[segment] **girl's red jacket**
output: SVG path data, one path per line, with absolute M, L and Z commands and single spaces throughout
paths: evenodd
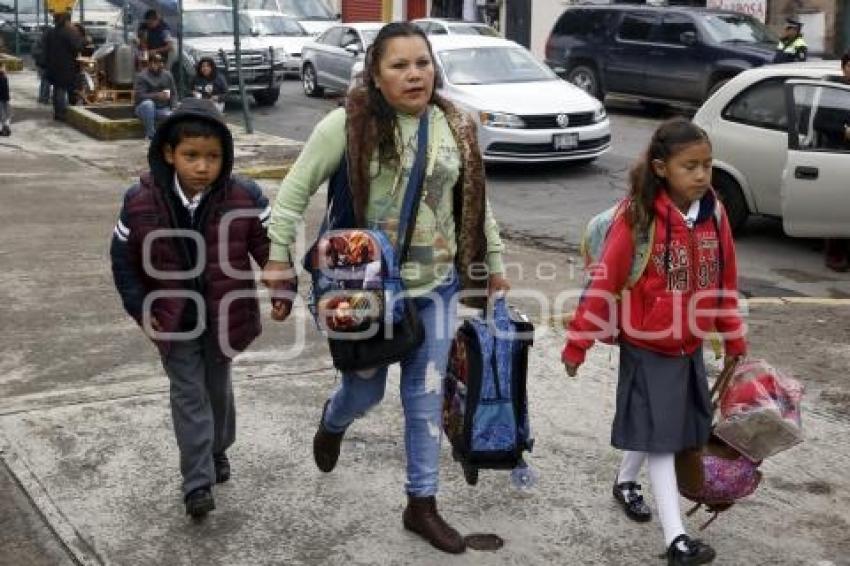
M 591 279 L 584 291 L 577 310 L 569 326 L 562 361 L 579 365 L 595 339 L 608 340 L 615 338 L 660 354 L 675 356 L 692 354 L 713 330 L 719 332 L 724 341 L 726 355 L 742 355 L 746 352 L 745 328 L 738 309 L 735 247 L 727 217 L 713 191 L 709 191 L 700 201 L 700 211 L 692 228 L 663 189 L 655 200 L 655 233 L 646 270 L 632 288 L 626 289 L 635 250 L 632 231 L 625 214 L 618 215 L 613 221 L 598 263 L 590 267 Z

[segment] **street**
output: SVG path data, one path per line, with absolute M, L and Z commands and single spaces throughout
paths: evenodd
M 559 293 L 581 286 L 574 250 L 585 219 L 621 196 L 627 168 L 658 121 L 622 104 L 611 104 L 615 149 L 592 166 L 502 166 L 488 170 L 490 197 L 506 238 L 505 264 L 519 266 L 526 277 L 513 277 L 512 303 L 524 307 L 538 329 L 529 358 L 529 410 L 536 443 L 528 462 L 539 472 L 539 483 L 527 493 L 513 488 L 506 471 L 484 471 L 477 486 L 468 486 L 444 442 L 440 462 L 440 510 L 464 533 L 497 533 L 506 543 L 496 554 L 472 550 L 458 557 L 436 555 L 429 545 L 403 530 L 404 423 L 396 369 L 392 370 L 384 402 L 352 425 L 343 442 L 339 467 L 328 475 L 316 471 L 310 444 L 326 397 L 339 384 L 326 347 L 299 299 L 292 319 L 282 324 L 269 319 L 268 293 L 261 293 L 264 334 L 232 365 L 238 424 L 237 442 L 229 451 L 234 479 L 215 489 L 217 509 L 201 524 L 184 516 L 176 445 L 169 410 L 169 384 L 155 349 L 123 311 L 112 280 L 108 250 L 123 192 L 145 168 L 146 145 L 140 140 L 98 141 L 50 118 L 50 109 L 35 102 L 37 78 L 32 70 L 14 76 L 16 110 L 13 136 L 0 142 L 0 422 L 0 566 L 75 564 L 159 565 L 402 564 L 430 565 L 557 564 L 651 564 L 663 549 L 658 522 L 640 526 L 628 520 L 610 495 L 620 455 L 609 444 L 617 385 L 616 348 L 601 345 L 591 350 L 578 378 L 567 379 L 558 359 L 565 339 L 554 309 L 539 311 L 524 291 L 535 291 L 550 308 Z M 718 564 L 834 566 L 847 563 L 850 522 L 850 457 L 846 448 L 850 419 L 846 369 L 850 363 L 848 300 L 830 298 L 850 295 L 847 275 L 829 276 L 811 243 L 786 239 L 775 221 L 757 221 L 738 241 L 743 288 L 753 296 L 747 317 L 751 357 L 765 359 L 803 382 L 804 443 L 764 462 L 761 486 L 701 533 L 697 529 L 709 516 L 703 511 L 685 519 L 688 529 L 718 549 Z M 276 108 L 255 113 L 257 131 L 302 140 L 336 101 L 307 99 L 296 81 L 289 81 Z M 236 171 L 284 160 L 298 148 L 291 140 L 263 134 L 248 135 L 235 126 Z M 308 210 L 301 242 L 315 233 L 325 202 L 317 194 Z M 262 180 L 264 193 L 273 200 L 279 181 Z M 706 350 L 706 362 L 713 377 L 720 363 Z M 540 266 L 555 266 L 557 277 L 540 277 Z M 227 117 L 238 125 L 241 108 L 231 106 Z
M 613 143 L 611 151 L 590 165 L 548 164 L 496 165 L 487 167 L 489 196 L 504 236 L 532 247 L 559 252 L 576 252 L 588 218 L 619 200 L 625 193 L 629 167 L 644 149 L 654 130 L 663 119 L 674 116 L 676 109 L 649 116 L 647 111 L 638 105 L 609 97 L 607 105 L 611 122 Z M 749 296 L 800 296 L 842 298 L 850 297 L 850 276 L 832 273 L 825 268 L 819 242 L 789 238 L 783 234 L 781 222 L 773 219 L 751 217 L 745 230 L 737 240 L 741 292 Z M 307 139 L 314 125 L 328 112 L 338 105 L 339 98 L 329 95 L 319 99 L 305 96 L 299 80 L 291 79 L 284 82 L 279 102 L 272 108 L 253 108 L 255 130 L 302 141 Z M 231 104 L 226 111 L 231 123 L 242 123 L 242 111 L 238 104 Z M 687 109 L 678 111 L 687 115 Z

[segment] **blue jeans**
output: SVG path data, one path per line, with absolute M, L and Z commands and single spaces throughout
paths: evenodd
M 144 100 L 138 104 L 135 110 L 135 114 L 139 117 L 143 124 L 145 135 L 148 139 L 152 139 L 155 133 L 157 120 L 162 120 L 168 117 L 172 112 L 169 107 L 157 108 L 153 100 Z
M 415 497 L 434 496 L 438 491 L 439 456 L 442 428 L 443 385 L 449 352 L 457 322 L 457 297 L 458 285 L 456 277 L 452 276 L 449 282 L 443 284 L 427 296 L 414 299 L 425 331 L 425 339 L 421 346 L 401 363 L 400 391 L 405 418 L 405 440 L 407 464 L 406 492 Z M 357 418 L 361 417 L 383 399 L 387 378 L 387 367 L 366 372 L 369 377 L 350 372 L 343 373 L 340 387 L 332 395 L 324 419 L 324 427 L 331 432 L 342 432 Z
M 68 90 L 62 86 L 53 84 L 53 101 L 54 117 L 55 119 L 64 120 L 66 116 L 69 103 L 68 96 Z
M 48 104 L 50 102 L 51 94 L 51 85 L 46 76 L 45 72 L 39 69 L 38 74 L 40 80 L 39 85 L 38 103 Z

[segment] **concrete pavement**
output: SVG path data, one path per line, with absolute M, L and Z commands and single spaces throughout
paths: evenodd
M 153 348 L 123 313 L 109 273 L 108 242 L 123 191 L 143 164 L 141 142 L 99 143 L 50 120 L 50 109 L 23 106 L 11 137 L 0 141 L 0 457 L 13 478 L 0 492 L 0 513 L 14 512 L 19 524 L 11 539 L 0 537 L 0 564 L 61 563 L 141 565 L 223 564 L 652 564 L 663 546 L 658 521 L 643 526 L 629 522 L 611 500 L 610 487 L 619 460 L 608 444 L 616 383 L 616 350 L 597 346 L 576 380 L 567 380 L 557 362 L 563 334 L 547 322 L 552 312 L 534 309 L 535 298 L 551 301 L 561 289 L 579 285 L 570 257 L 509 242 L 506 260 L 514 266 L 515 297 L 538 322 L 539 332 L 531 355 L 529 393 L 536 446 L 530 462 L 540 473 L 540 483 L 530 494 L 514 491 L 505 472 L 483 472 L 478 487 L 467 486 L 444 446 L 441 468 L 441 510 L 463 532 L 494 532 L 505 538 L 506 546 L 496 553 L 470 552 L 458 557 L 442 556 L 400 527 L 403 504 L 403 424 L 395 370 L 383 404 L 349 430 L 338 469 L 326 476 L 316 471 L 309 449 L 322 402 L 336 382 L 325 348 L 300 304 L 292 320 L 283 325 L 264 319 L 266 334 L 234 366 L 238 421 L 237 443 L 230 452 L 234 478 L 215 492 L 218 509 L 198 525 L 186 519 L 180 499 L 178 459 L 169 417 L 167 383 Z M 849 555 L 850 497 L 846 369 L 850 363 L 848 307 L 839 305 L 754 305 L 751 315 L 754 353 L 790 369 L 808 384 L 805 406 L 806 443 L 764 463 L 765 481 L 756 494 L 727 512 L 702 536 L 717 548 L 721 564 L 847 564 Z M 311 203 L 306 233 L 312 235 L 324 201 L 319 195 Z M 245 166 L 263 150 L 253 138 L 242 138 Z M 705 517 L 699 514 L 686 522 L 693 532 Z M 269 147 L 292 147 L 288 141 L 269 138 Z M 263 184 L 270 198 L 274 184 Z

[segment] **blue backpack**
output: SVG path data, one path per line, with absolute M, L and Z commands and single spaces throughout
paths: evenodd
M 447 369 L 444 393 L 444 430 L 453 448 L 453 457 L 461 463 L 466 480 L 471 486 L 477 483 L 479 469 L 513 469 L 522 463 L 523 452 L 532 450 L 533 444 L 529 422 L 526 383 L 527 379 L 528 351 L 533 342 L 534 325 L 524 315 L 508 307 L 503 297 L 493 304 L 491 320 L 479 316 L 465 321 L 457 331 L 452 345 Z

